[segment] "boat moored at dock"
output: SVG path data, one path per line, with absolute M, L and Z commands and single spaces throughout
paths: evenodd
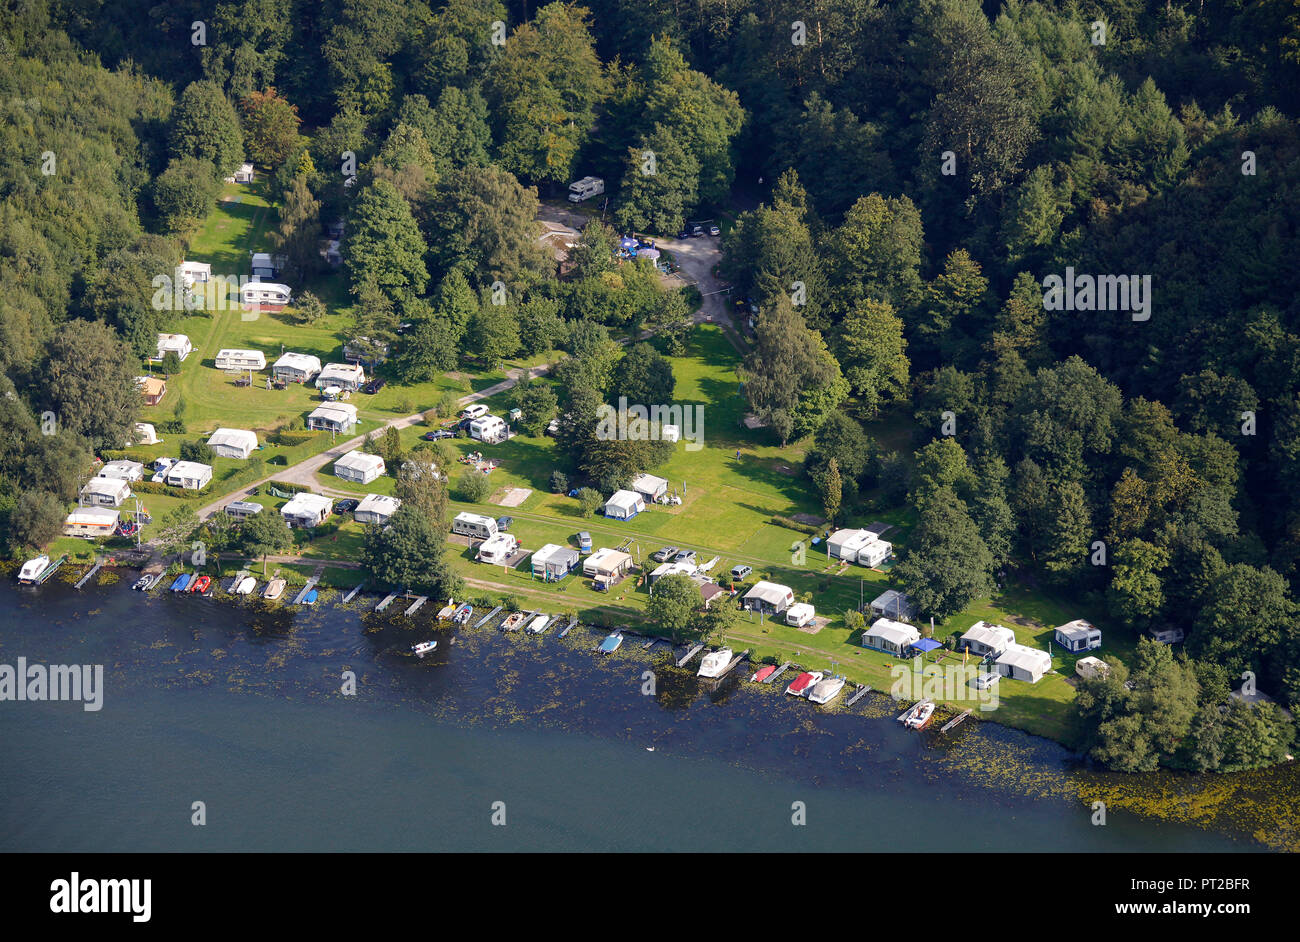
M 822 680 L 811 688 L 807 698 L 812 702 L 819 705 L 828 703 L 840 694 L 845 684 L 845 678 L 836 676 Z
M 610 654 L 617 650 L 623 641 L 623 635 L 619 632 L 615 631 L 610 634 L 600 643 L 599 648 L 600 653 L 605 654 Z
M 191 574 L 185 573 L 180 573 L 173 582 L 170 587 L 170 591 L 175 592 L 183 592 L 187 589 L 192 578 Z
M 38 584 L 38 578 L 50 564 L 50 558 L 45 555 L 40 555 L 24 563 L 19 572 L 18 581 L 22 584 Z
M 285 579 L 277 577 L 271 580 L 268 584 L 263 593 L 263 598 L 267 600 L 274 600 L 280 598 L 287 584 Z
M 760 683 L 765 683 L 777 669 L 775 665 L 764 665 L 750 677 L 751 682 Z
M 908 729 L 924 729 L 932 720 L 936 704 L 931 700 L 926 699 L 918 702 L 899 719 Z
M 786 693 L 794 696 L 805 697 L 813 687 L 822 680 L 825 675 L 821 672 L 803 672 L 787 687 Z
M 731 648 L 723 648 L 704 656 L 696 676 L 707 678 L 716 678 L 728 667 L 733 656 Z

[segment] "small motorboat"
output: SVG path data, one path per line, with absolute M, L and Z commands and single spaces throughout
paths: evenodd
M 192 578 L 190 574 L 184 573 L 180 573 L 173 582 L 170 587 L 170 591 L 175 592 L 184 592 L 187 588 Z
M 318 598 L 318 592 L 315 588 L 306 593 L 303 599 L 303 604 L 310 605 L 315 604 Z
M 436 649 L 438 642 L 436 641 L 428 641 L 420 642 L 412 646 L 412 652 L 421 658 L 427 653 L 429 653 Z
M 769 677 L 776 671 L 776 666 L 772 665 L 767 665 L 762 667 L 751 676 L 751 682 L 759 683 L 766 682 Z
M 599 648 L 601 654 L 610 654 L 617 650 L 623 641 L 623 637 L 621 633 L 614 631 L 601 641 Z
M 838 696 L 845 684 L 845 679 L 839 676 L 825 679 L 813 686 L 808 695 L 808 699 L 815 704 L 826 704 Z
M 150 576 L 144 575 L 133 584 L 132 589 L 136 591 L 142 591 L 146 590 L 150 581 Z
M 786 693 L 792 695 L 802 697 L 806 696 L 813 686 L 820 682 L 824 676 L 822 672 L 803 672 L 786 688 Z
M 277 599 L 282 595 L 286 585 L 286 580 L 282 578 L 274 578 L 268 584 L 263 593 L 263 598 L 267 600 L 273 600 Z
M 442 621 L 449 620 L 456 611 L 456 606 L 453 599 L 449 599 L 447 605 L 440 609 L 437 615 L 437 620 Z
M 907 728 L 916 729 L 924 729 L 932 721 L 936 703 L 927 699 L 917 703 L 902 717 L 902 721 Z
M 210 577 L 206 575 L 201 575 L 193 579 L 187 590 L 188 592 L 201 594 L 207 591 L 210 585 L 211 581 Z
M 462 626 L 466 624 L 472 616 L 473 612 L 473 606 L 468 603 L 462 603 L 455 611 L 452 620 L 455 625 Z
M 25 562 L 19 571 L 18 581 L 22 584 L 36 584 L 41 573 L 49 566 L 50 560 L 47 555 L 41 555 Z
M 235 586 L 234 591 L 236 595 L 248 595 L 252 593 L 256 585 L 256 579 L 250 576 L 246 577 Z
M 536 616 L 528 626 L 528 631 L 532 633 L 540 633 L 545 630 L 551 620 L 551 616 L 545 614 Z
M 733 654 L 731 648 L 724 648 L 706 655 L 703 659 L 697 672 L 697 676 L 708 678 L 715 678 L 730 664 Z
M 526 616 L 525 612 L 515 612 L 508 616 L 502 624 L 502 631 L 512 631 L 518 628 Z

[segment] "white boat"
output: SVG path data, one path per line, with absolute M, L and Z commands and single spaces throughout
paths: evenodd
M 822 680 L 812 687 L 808 695 L 810 701 L 817 704 L 826 704 L 838 696 L 845 684 L 845 679 L 841 677 L 833 677 Z
M 935 708 L 935 703 L 927 699 L 917 703 L 902 717 L 902 721 L 906 727 L 914 729 L 924 729 L 932 719 Z
M 457 607 L 453 600 L 449 599 L 448 604 L 438 611 L 437 618 L 440 621 L 447 620 L 451 618 L 455 612 Z
M 507 617 L 502 624 L 502 631 L 512 631 L 517 629 L 526 616 L 524 612 L 514 612 Z
M 269 600 L 274 600 L 279 598 L 283 592 L 286 586 L 286 581 L 282 578 L 275 578 L 270 581 L 263 593 L 263 598 Z
M 802 672 L 786 689 L 786 694 L 802 697 L 806 696 L 811 689 L 824 678 L 824 674 L 820 672 Z
M 250 576 L 246 577 L 235 586 L 235 594 L 242 595 L 247 595 L 252 593 L 256 585 L 256 579 Z
M 41 555 L 24 563 L 20 570 L 18 579 L 21 584 L 34 584 L 45 569 L 49 566 L 50 560 L 47 555 Z
M 535 633 L 540 633 L 544 631 L 551 619 L 551 616 L 543 614 L 535 617 L 528 627 L 528 631 Z
M 708 678 L 715 678 L 729 665 L 733 656 L 733 651 L 729 648 L 724 648 L 706 655 L 702 660 L 696 676 Z
M 425 641 L 416 644 L 412 647 L 412 651 L 418 656 L 423 657 L 423 655 L 432 651 L 437 648 L 437 641 Z

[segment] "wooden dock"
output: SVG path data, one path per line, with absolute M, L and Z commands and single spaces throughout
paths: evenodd
M 364 582 L 359 584 L 352 589 L 343 597 L 342 602 L 347 603 L 351 601 L 364 587 L 365 583 Z
M 302 604 L 307 595 L 316 585 L 319 581 L 319 576 L 312 576 L 307 581 L 302 589 L 295 597 L 291 604 L 297 605 Z
M 648 650 L 661 639 L 657 638 L 651 638 L 642 645 L 642 650 Z
M 98 556 L 91 568 L 85 573 L 82 576 L 76 584 L 75 588 L 80 589 L 96 575 L 104 565 L 104 559 Z
M 474 630 L 482 627 L 502 610 L 504 607 L 499 605 L 479 619 L 473 626 Z
M 868 684 L 864 686 L 860 685 L 857 690 L 846 703 L 846 706 L 852 706 L 856 701 L 862 697 L 872 689 Z
M 559 632 L 558 637 L 562 638 L 566 636 L 567 634 L 578 622 L 577 616 L 572 616 L 566 626 Z
M 391 593 L 382 599 L 376 606 L 374 611 L 379 612 L 383 612 L 398 598 L 399 594 L 397 593 Z
M 792 662 L 786 662 L 766 678 L 762 683 L 770 683 L 774 681 L 783 673 L 792 666 Z
M 239 570 L 232 578 L 225 588 L 226 593 L 234 594 L 234 588 L 238 585 L 251 574 L 248 570 Z
M 412 603 L 405 611 L 405 615 L 409 616 L 412 615 L 428 601 L 428 596 L 417 596 Z
M 696 643 L 675 663 L 678 668 L 683 667 L 697 654 L 704 648 L 704 643 Z
M 968 709 L 952 719 L 939 730 L 945 733 L 962 723 L 965 719 L 971 715 L 972 710 Z
M 715 678 L 719 680 L 725 677 L 738 665 L 749 657 L 751 651 L 748 649 L 739 654 L 735 655 L 729 663 Z

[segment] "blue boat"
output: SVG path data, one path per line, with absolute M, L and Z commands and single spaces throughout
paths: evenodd
M 191 575 L 186 573 L 181 573 L 170 586 L 170 591 L 175 592 L 181 592 L 185 591 L 189 584 L 191 579 Z
M 599 651 L 604 654 L 610 654 L 617 650 L 623 641 L 623 637 L 620 633 L 616 631 L 607 636 L 600 644 Z
M 316 603 L 318 596 L 317 590 L 313 589 L 307 593 L 303 600 L 304 604 L 310 605 Z

